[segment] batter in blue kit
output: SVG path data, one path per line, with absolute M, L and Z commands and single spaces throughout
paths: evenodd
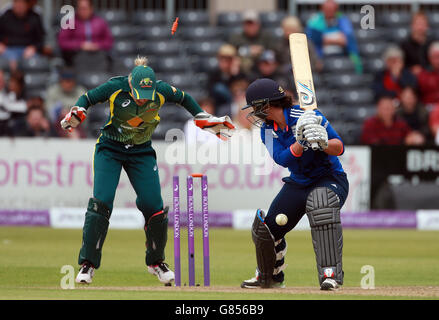
M 300 109 L 299 105 L 292 105 L 292 100 L 275 81 L 268 79 L 258 79 L 249 86 L 246 93 L 247 103 L 246 108 L 253 108 L 248 120 L 261 127 L 261 138 L 276 164 L 288 168 L 291 174 L 283 180 L 285 184 L 272 202 L 266 215 L 261 209 L 257 210 L 252 229 L 252 238 L 256 248 L 257 268 L 255 277 L 245 281 L 240 286 L 244 288 L 263 288 L 284 287 L 285 258 L 287 246 L 284 236 L 295 227 L 305 213 L 310 221 L 312 239 L 316 257 L 319 285 L 322 290 L 337 290 L 343 283 L 342 254 L 343 240 L 340 216 L 340 210 L 347 198 L 349 186 L 347 177 L 338 158 L 344 151 L 344 145 L 341 138 L 319 110 L 307 111 Z M 287 216 L 286 224 L 280 225 L 275 219 L 280 213 Z

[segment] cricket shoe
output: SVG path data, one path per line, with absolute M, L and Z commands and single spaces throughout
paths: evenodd
M 326 278 L 322 283 L 320 289 L 325 291 L 336 290 L 340 288 L 340 287 L 337 282 L 337 281 L 332 278 Z
M 241 284 L 241 288 L 255 289 L 262 288 L 261 283 L 259 280 L 258 272 L 256 271 L 255 277 L 252 278 L 248 280 L 243 281 Z M 280 282 L 273 280 L 272 280 L 270 284 L 269 288 L 285 288 L 284 282 Z
M 94 266 L 87 261 L 83 263 L 77 276 L 75 282 L 81 284 L 90 284 L 94 275 Z
M 174 271 L 170 270 L 168 264 L 162 262 L 156 265 L 149 265 L 148 267 L 148 271 L 149 273 L 157 276 L 160 282 L 165 284 L 166 285 L 170 285 L 175 278 Z

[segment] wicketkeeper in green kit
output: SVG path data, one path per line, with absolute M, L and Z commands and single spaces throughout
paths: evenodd
M 151 144 L 152 133 L 160 121 L 159 111 L 165 102 L 172 102 L 182 106 L 193 115 L 197 126 L 214 134 L 223 139 L 227 139 L 233 133 L 234 127 L 228 116 L 217 118 L 203 111 L 195 100 L 188 94 L 163 81 L 157 80 L 153 69 L 147 66 L 147 59 L 139 56 L 135 61 L 136 66 L 128 76 L 115 77 L 82 95 L 71 110 L 61 122 L 62 128 L 70 131 L 84 121 L 89 107 L 98 103 L 108 101 L 111 114 L 102 129 L 95 148 L 93 163 L 94 178 L 93 187 L 93 197 L 89 199 L 83 230 L 83 240 L 79 255 L 78 262 L 81 266 L 76 282 L 81 283 L 91 283 L 94 271 L 100 267 L 102 249 L 106 236 L 113 207 L 113 203 L 122 168 L 124 168 L 137 195 L 136 205 L 145 217 L 146 249 L 146 263 L 149 273 L 156 275 L 160 282 L 170 285 L 174 279 L 174 274 L 165 262 L 164 250 L 167 242 L 168 208 L 164 208 L 161 196 L 160 184 L 155 152 Z

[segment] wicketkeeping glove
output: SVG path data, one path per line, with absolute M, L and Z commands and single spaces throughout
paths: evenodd
M 235 127 L 232 122 L 229 116 L 217 117 L 211 115 L 205 112 L 201 112 L 196 115 L 194 119 L 195 125 L 202 129 L 212 133 L 222 140 L 226 140 L 231 137 L 234 131 Z
M 328 135 L 326 130 L 322 125 L 318 124 L 309 124 L 304 127 L 304 129 L 303 133 L 307 142 L 313 145 L 317 144 L 318 146 L 318 150 L 322 151 L 326 149 L 328 146 Z
M 70 111 L 64 118 L 60 123 L 62 128 L 62 129 L 67 130 L 70 132 L 86 119 L 87 112 L 85 108 L 84 108 L 76 106 L 72 107 Z

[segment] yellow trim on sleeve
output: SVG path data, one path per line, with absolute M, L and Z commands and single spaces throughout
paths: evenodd
M 158 98 L 159 96 L 160 103 L 160 107 L 162 107 L 165 102 L 165 98 L 161 93 L 157 92 Z
M 110 107 L 110 119 L 109 121 L 105 126 L 111 125 L 112 121 L 114 114 L 114 102 L 117 96 L 122 90 L 123 89 L 119 89 L 119 90 L 115 92 L 111 95 L 109 99 Z

